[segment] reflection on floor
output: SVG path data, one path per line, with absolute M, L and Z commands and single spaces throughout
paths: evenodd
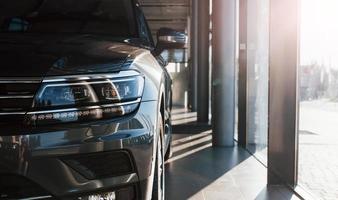
M 298 199 L 291 191 L 284 187 L 266 187 L 267 172 L 265 167 L 254 158 L 245 150 L 239 147 L 227 148 L 213 148 L 211 145 L 211 135 L 210 126 L 196 126 L 196 123 L 189 117 L 188 124 L 180 123 L 174 127 L 173 146 L 174 155 L 166 164 L 166 199 L 171 200 L 197 199 L 206 200 L 246 200 L 259 199 L 283 200 Z M 175 115 L 183 115 L 183 117 L 176 116 L 174 118 L 184 122 L 184 116 L 191 116 L 190 114 L 185 114 L 181 112 L 175 112 Z

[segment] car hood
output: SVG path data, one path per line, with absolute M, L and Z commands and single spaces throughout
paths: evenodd
M 1 64 L 0 77 L 31 77 L 42 78 L 46 76 L 75 75 L 82 74 L 107 73 L 118 72 L 124 67 L 129 67 L 131 58 L 130 55 L 134 55 L 139 48 L 126 43 L 118 42 L 101 37 L 88 35 L 64 36 L 47 35 L 8 34 L 0 34 L 0 60 Z

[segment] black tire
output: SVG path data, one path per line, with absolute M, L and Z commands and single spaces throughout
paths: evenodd
M 154 174 L 153 188 L 152 195 L 152 200 L 164 200 L 165 192 L 165 173 L 164 154 L 164 147 L 163 137 L 162 137 L 164 133 L 162 119 L 160 114 L 160 116 L 158 121 L 159 135 L 156 147 L 157 147 L 156 152 L 156 156 Z
M 169 145 L 165 154 L 164 160 L 166 161 L 170 159 L 172 157 L 173 151 L 172 153 L 171 139 Z

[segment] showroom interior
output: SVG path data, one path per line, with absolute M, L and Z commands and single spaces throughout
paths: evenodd
M 22 199 L 99 199 L 236 200 L 337 200 L 338 194 L 338 0 L 95 0 L 32 0 L 13 6 L 13 0 L 0 1 L 0 57 L 2 69 L 0 73 L 0 200 L 15 196 L 18 188 Z M 6 6 L 20 13 L 28 9 L 27 16 L 7 14 Z
M 334 86 L 338 79 L 334 79 L 336 47 L 326 48 L 336 40 L 333 34 L 338 29 L 334 22 L 334 8 L 338 7 L 334 1 L 278 0 L 169 0 L 142 0 L 141 3 L 153 33 L 160 27 L 166 26 L 183 31 L 189 36 L 189 45 L 183 52 L 176 50 L 177 62 L 170 63 L 168 69 L 174 80 L 174 109 L 173 113 L 174 155 L 166 164 L 166 194 L 168 199 L 338 199 L 337 182 L 337 138 L 334 134 L 336 108 Z

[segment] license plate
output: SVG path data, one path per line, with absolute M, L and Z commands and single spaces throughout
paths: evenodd
M 116 197 L 115 192 L 106 192 L 108 193 L 97 194 L 91 195 L 86 198 L 81 198 L 84 200 L 116 200 Z

